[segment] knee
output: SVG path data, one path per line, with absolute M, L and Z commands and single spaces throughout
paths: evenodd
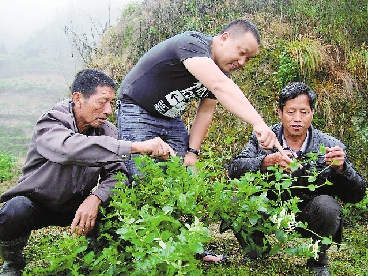
M 311 203 L 312 206 L 315 206 L 314 210 L 315 210 L 317 215 L 326 220 L 332 219 L 334 220 L 341 217 L 342 209 L 341 205 L 331 196 L 327 195 L 321 195 L 314 198 Z
M 308 224 L 308 228 L 320 235 L 325 236 L 335 236 L 336 233 L 341 226 L 341 221 L 342 209 L 340 205 L 333 197 L 326 195 L 321 195 L 314 198 L 308 205 L 307 209 L 304 210 L 304 217 Z
M 4 203 L 4 204 L 0 210 L 0 233 L 4 229 L 11 229 L 10 225 L 15 223 L 19 223 L 26 220 L 30 218 L 30 211 L 32 211 L 33 207 L 31 200 L 26 197 L 22 196 L 18 196 L 11 199 Z

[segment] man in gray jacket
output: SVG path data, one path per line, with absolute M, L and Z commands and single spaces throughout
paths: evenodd
M 20 275 L 25 263 L 22 251 L 27 242 L 32 230 L 50 226 L 71 226 L 70 231 L 78 236 L 85 235 L 94 228 L 100 205 L 106 205 L 111 195 L 111 190 L 116 184 L 115 176 L 117 172 L 128 174 L 122 160 L 130 158 L 130 153 L 140 153 L 163 158 L 170 154 L 174 155 L 172 148 L 158 137 L 153 139 L 141 142 L 134 142 L 118 140 L 118 132 L 114 125 L 107 121 L 108 116 L 112 113 L 112 104 L 115 99 L 116 84 L 111 78 L 102 72 L 92 69 L 85 69 L 78 73 L 72 85 L 72 99 L 64 100 L 43 114 L 37 121 L 19 182 L 12 188 L 1 195 L 0 202 L 5 202 L 0 211 L 0 254 L 3 261 L 3 266 L 0 275 Z
M 341 141 L 314 128 L 311 124 L 313 119 L 316 97 L 315 92 L 304 83 L 296 82 L 285 86 L 280 93 L 278 103 L 278 113 L 281 123 L 271 127 L 289 157 L 305 161 L 307 152 L 318 153 L 322 144 L 326 149 L 325 156 L 320 156 L 317 161 L 304 164 L 302 168 L 295 172 L 299 176 L 305 175 L 314 168 L 321 173 L 314 184 L 323 184 L 327 178 L 333 185 L 323 186 L 313 191 L 306 189 L 292 189 L 292 196 L 298 196 L 302 201 L 298 206 L 301 211 L 298 215 L 298 220 L 307 223 L 309 229 L 321 237 L 332 237 L 335 242 L 341 242 L 342 224 L 342 216 L 341 205 L 336 201 L 336 197 L 347 203 L 356 203 L 362 200 L 365 194 L 366 185 L 363 179 L 346 157 L 346 147 Z M 229 168 L 229 177 L 234 178 L 239 178 L 246 172 L 267 172 L 267 167 L 276 165 L 287 170 L 290 162 L 275 149 L 267 152 L 260 147 L 254 134 L 245 148 L 232 162 Z M 326 266 L 328 261 L 327 252 L 328 246 L 320 244 L 320 253 L 317 259 L 310 258 L 306 264 L 318 275 L 330 275 Z M 263 245 L 263 233 L 255 232 L 250 239 L 259 246 Z M 240 234 L 235 233 L 241 245 L 247 247 L 247 243 Z M 297 186 L 305 186 L 310 183 L 302 183 L 307 178 L 299 177 Z M 248 253 L 248 257 L 252 259 L 259 257 L 258 251 Z M 310 232 L 306 231 L 301 234 L 306 238 Z M 318 240 L 317 236 L 313 237 Z

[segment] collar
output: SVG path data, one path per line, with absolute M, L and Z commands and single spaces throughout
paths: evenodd
M 282 145 L 283 149 L 285 149 L 290 150 L 295 157 L 299 157 L 302 153 L 306 151 L 309 137 L 309 130 L 308 128 L 307 134 L 303 142 L 301 149 L 296 152 L 295 152 L 288 146 L 283 133 L 282 131 Z

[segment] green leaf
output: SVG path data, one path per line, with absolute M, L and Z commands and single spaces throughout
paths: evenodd
M 259 206 L 258 209 L 259 212 L 267 213 L 268 211 L 268 209 L 267 208 L 263 206 Z
M 204 252 L 203 244 L 199 242 L 193 242 L 195 243 L 191 243 L 190 242 L 189 247 L 192 251 L 196 253 L 200 253 Z
M 307 188 L 311 191 L 315 191 L 316 187 L 315 185 L 311 184 L 312 185 L 308 185 Z
M 171 214 L 173 211 L 173 207 L 171 206 L 165 206 L 161 209 L 163 210 L 165 215 Z
M 332 240 L 328 237 L 323 237 L 321 241 L 322 244 L 327 245 L 332 244 Z
M 179 202 L 184 205 L 186 204 L 187 200 L 186 195 L 184 194 L 180 194 L 179 197 Z
M 291 162 L 289 165 L 291 169 L 292 172 L 297 171 L 299 168 L 299 163 L 297 162 Z
M 284 232 L 284 231 L 277 229 L 275 232 L 275 236 L 279 242 L 284 243 L 288 240 L 287 239 L 286 237 L 287 237 Z
M 155 238 L 155 234 L 153 233 L 148 233 L 144 238 L 144 242 L 149 243 L 151 243 Z
M 167 246 L 166 243 L 165 243 L 161 240 L 159 240 L 159 245 L 164 249 L 166 249 Z
M 282 188 L 285 189 L 289 188 L 292 184 L 292 180 L 290 179 L 286 179 L 288 180 L 284 180 L 282 183 Z
M 329 186 L 333 185 L 333 183 L 327 179 L 326 178 L 325 183 L 327 185 L 331 185 Z
M 254 226 L 256 224 L 258 220 L 258 216 L 253 216 L 255 215 L 249 217 L 249 222 L 252 223 L 250 224 Z
M 119 236 L 120 234 L 120 237 L 124 239 L 128 239 L 131 236 L 130 229 L 128 226 L 122 226 L 122 227 L 116 230 L 116 232 Z
M 95 255 L 93 251 L 90 252 L 86 255 L 84 257 L 84 261 L 87 263 L 92 263 L 95 258 Z
M 322 144 L 321 143 L 319 150 L 320 153 L 325 154 L 326 152 L 326 147 Z

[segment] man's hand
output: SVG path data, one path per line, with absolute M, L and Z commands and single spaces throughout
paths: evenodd
M 149 155 L 152 157 L 160 157 L 168 160 L 169 156 L 175 156 L 175 153 L 173 149 L 165 142 L 161 139 L 161 138 L 157 137 L 152 139 L 141 142 L 133 142 L 131 148 L 131 153 L 151 154 Z
M 195 167 L 195 164 L 198 160 L 198 158 L 196 154 L 191 152 L 189 152 L 185 155 L 184 159 L 184 163 L 183 161 L 184 166 L 191 166 Z
M 260 123 L 253 126 L 253 130 L 254 130 L 259 143 L 263 149 L 268 150 L 273 149 L 271 148 L 276 147 L 279 151 L 279 152 L 288 163 L 292 162 L 292 161 L 289 156 L 283 149 L 278 140 L 274 132 L 264 123 Z
M 263 149 L 267 150 L 271 149 L 275 146 L 277 141 L 278 141 L 274 132 L 264 123 L 260 123 L 253 126 L 253 130 L 254 130 L 259 143 Z
M 72 222 L 70 230 L 70 234 L 76 233 L 78 237 L 82 235 L 86 235 L 95 225 L 96 220 L 98 212 L 98 209 L 101 203 L 101 201 L 98 197 L 94 195 L 89 195 L 83 202 L 79 207 Z
M 273 166 L 277 164 L 278 164 L 278 167 L 282 168 L 286 171 L 290 171 L 289 163 L 293 161 L 289 158 L 292 156 L 292 152 L 287 150 L 285 150 L 283 151 L 285 155 L 283 155 L 279 152 L 267 155 L 263 160 L 261 165 L 261 169 L 262 171 L 266 171 L 268 166 Z
M 340 173 L 343 171 L 343 167 L 345 160 L 345 153 L 341 147 L 337 146 L 333 147 L 326 147 L 325 162 L 329 164 L 334 169 L 339 173 Z
M 279 150 L 282 155 L 283 154 L 283 150 L 278 140 L 277 139 L 276 135 L 265 123 L 261 123 L 253 126 L 253 130 L 254 130 L 259 143 L 263 149 L 268 150 L 273 149 L 271 148 L 275 147 Z

